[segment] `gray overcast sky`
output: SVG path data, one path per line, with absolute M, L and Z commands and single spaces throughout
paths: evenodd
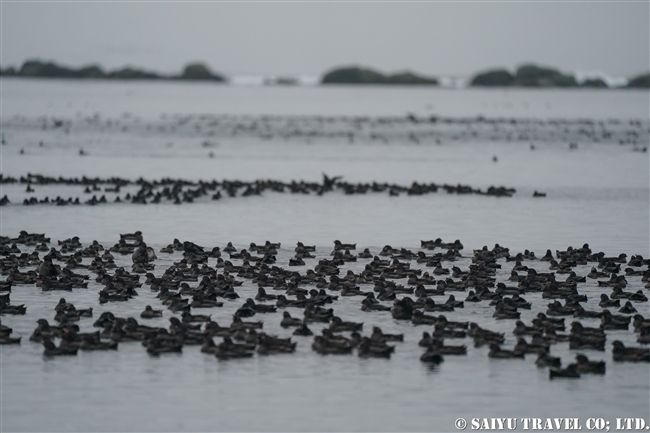
M 599 71 L 612 76 L 628 76 L 649 70 L 650 35 L 649 31 L 650 7 L 649 2 L 567 3 L 398 3 L 154 3 L 38 3 L 4 2 L 2 6 L 2 66 L 19 65 L 27 58 L 43 58 L 74 66 L 97 63 L 109 69 L 130 65 L 166 72 L 178 72 L 187 61 L 202 60 L 221 73 L 320 74 L 335 66 L 353 64 L 371 66 L 387 72 L 408 69 L 431 75 L 469 75 L 476 71 L 496 66 L 514 67 L 528 61 L 559 67 L 566 71 Z

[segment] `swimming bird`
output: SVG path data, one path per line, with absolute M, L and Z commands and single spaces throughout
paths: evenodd
M 356 250 L 356 243 L 354 244 L 344 244 L 340 242 L 342 241 L 336 240 L 334 241 L 335 251 L 344 250 Z
M 582 354 L 578 354 L 576 357 L 577 368 L 578 372 L 582 374 L 586 373 L 599 374 L 605 374 L 605 361 L 590 361 L 586 356 Z
M 290 313 L 286 311 L 284 312 L 283 313 L 283 318 L 281 322 L 281 326 L 284 328 L 291 327 L 298 327 L 302 325 L 303 323 L 301 319 L 291 317 Z
M 504 359 L 511 358 L 519 358 L 523 359 L 526 353 L 522 352 L 518 352 L 509 350 L 505 350 L 500 348 L 499 344 L 493 343 L 490 346 L 490 350 L 488 354 L 489 358 L 500 358 Z
M 538 357 L 535 363 L 539 367 L 553 367 L 560 368 L 561 364 L 561 358 L 557 357 L 553 357 L 548 353 L 548 349 L 541 349 L 536 353 L 538 353 Z
M 357 331 L 361 331 L 363 327 L 363 323 L 348 322 L 344 322 L 340 317 L 333 316 L 330 323 L 329 330 L 333 332 L 344 332 L 348 331 L 352 332 Z
M 293 333 L 293 335 L 304 336 L 309 336 L 313 335 L 313 332 L 309 329 L 305 323 L 302 323 Z
M 141 318 L 149 319 L 153 318 L 162 317 L 162 310 L 153 310 L 153 308 L 149 305 L 147 305 L 144 310 L 140 315 Z
M 626 347 L 621 341 L 617 340 L 613 342 L 613 347 L 612 352 L 614 361 L 621 362 L 650 362 L 650 349 L 640 348 Z
M 382 342 L 381 343 L 374 341 L 367 337 L 363 337 L 358 345 L 358 356 L 362 358 L 368 358 L 372 357 L 377 358 L 390 358 L 390 355 L 395 351 L 395 346 L 389 346 Z
M 78 348 L 57 347 L 55 345 L 51 340 L 43 340 L 44 351 L 44 355 L 47 356 L 72 355 L 77 355 Z
M 441 354 L 437 352 L 435 347 L 431 346 L 432 347 L 428 347 L 426 352 L 420 357 L 420 361 L 422 362 L 434 364 L 438 364 L 443 363 L 444 359 Z
M 568 365 L 566 369 L 556 368 L 551 368 L 549 371 L 549 375 L 550 379 L 559 378 L 579 378 L 581 377 L 577 364 L 573 363 Z

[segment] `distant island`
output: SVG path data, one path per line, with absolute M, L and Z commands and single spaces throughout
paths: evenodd
M 533 64 L 520 65 L 513 74 L 505 68 L 494 69 L 476 74 L 470 81 L 469 87 L 509 87 L 542 88 L 609 88 L 608 84 L 600 78 L 587 79 L 579 83 L 573 74 L 563 73 L 554 68 L 538 66 Z M 438 79 L 434 78 L 423 77 L 409 72 L 399 74 L 385 75 L 373 69 L 358 67 L 340 67 L 325 73 L 320 84 L 350 84 L 363 85 L 367 84 L 386 85 L 439 85 Z M 648 73 L 633 77 L 628 80 L 627 88 L 650 88 L 650 74 Z
M 164 75 L 135 68 L 127 67 L 108 72 L 96 65 L 90 65 L 76 69 L 58 65 L 53 62 L 46 62 L 38 60 L 28 60 L 17 70 L 11 67 L 0 71 L 0 75 L 5 76 L 44 78 L 96 79 L 137 80 L 173 80 L 226 82 L 226 77 L 213 73 L 204 63 L 191 63 L 185 66 L 180 75 Z
M 402 85 L 430 85 L 435 86 L 439 84 L 437 78 L 427 77 L 422 77 L 410 72 L 406 72 L 390 75 L 385 75 L 375 70 L 366 68 L 356 67 L 344 67 L 332 70 L 326 73 L 322 79 L 321 84 L 363 84 Z
M 609 88 L 608 84 L 603 79 L 588 79 L 579 84 L 573 74 L 565 74 L 556 69 L 548 67 L 543 67 L 531 64 L 526 64 L 518 67 L 514 73 L 502 68 L 490 70 L 476 74 L 470 81 L 470 86 L 475 87 L 558 87 L 562 88 L 571 87 L 604 88 Z M 650 74 L 643 74 L 629 79 L 626 87 L 631 88 L 650 88 Z
M 628 81 L 628 86 L 626 87 L 633 88 L 650 88 L 650 73 L 646 73 L 632 78 Z
M 179 75 L 166 75 L 133 67 L 129 67 L 108 71 L 95 64 L 77 68 L 62 66 L 50 61 L 34 60 L 26 60 L 20 68 L 9 67 L 5 69 L 0 69 L 0 76 L 11 77 L 80 79 L 115 80 L 166 80 L 199 81 L 219 83 L 227 82 L 228 78 L 223 75 L 212 72 L 204 63 L 194 62 L 186 65 Z M 505 68 L 496 68 L 477 73 L 469 81 L 469 87 L 509 87 L 532 88 L 609 88 L 608 83 L 599 78 L 592 78 L 579 82 L 573 74 L 562 72 L 556 68 L 540 66 L 533 64 L 523 64 L 513 72 Z M 373 68 L 354 66 L 346 66 L 332 69 L 326 72 L 320 81 L 322 85 L 340 84 L 353 85 L 417 85 L 436 86 L 440 84 L 438 78 L 418 75 L 412 72 L 385 74 Z M 616 88 L 650 89 L 650 73 L 645 73 L 628 79 L 627 85 Z M 288 76 L 263 78 L 263 85 L 300 85 L 299 78 Z

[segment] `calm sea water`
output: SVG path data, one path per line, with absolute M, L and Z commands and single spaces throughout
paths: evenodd
M 455 90 L 363 87 L 304 88 L 223 86 L 161 83 L 118 83 L 11 80 L 2 81 L 2 174 L 12 176 L 37 173 L 59 176 L 117 176 L 139 178 L 321 180 L 323 172 L 357 182 L 423 182 L 516 187 L 513 198 L 433 194 L 415 197 L 378 194 L 351 196 L 335 193 L 322 196 L 266 193 L 262 196 L 181 205 L 20 206 L 25 196 L 85 196 L 81 187 L 46 186 L 27 195 L 22 184 L 1 187 L 13 203 L 0 209 L 1 235 L 13 235 L 24 229 L 63 239 L 76 235 L 86 244 L 95 239 L 110 247 L 121 233 L 142 230 L 148 243 L 159 249 L 176 237 L 210 247 L 232 242 L 241 248 L 268 239 L 282 244 L 277 263 L 287 263 L 296 241 L 317 245 L 318 256 L 329 256 L 334 238 L 379 252 L 384 245 L 417 249 L 420 239 L 462 240 L 465 246 L 460 268 L 469 266 L 472 249 L 499 242 L 515 253 L 527 248 L 537 253 L 589 243 L 595 251 L 649 255 L 649 154 L 635 151 L 647 145 L 648 92 L 620 91 Z M 615 417 L 650 417 L 650 373 L 646 365 L 613 364 L 610 352 L 588 352 L 589 357 L 608 361 L 605 377 L 585 376 L 577 381 L 549 381 L 547 370 L 535 368 L 533 355 L 523 361 L 487 359 L 487 348 L 469 348 L 467 357 L 449 357 L 435 370 L 420 364 L 417 342 L 425 328 L 394 321 L 388 313 L 363 313 L 358 298 L 342 299 L 333 308 L 345 320 L 363 321 L 366 334 L 374 324 L 406 336 L 390 360 L 363 360 L 353 356 L 319 356 L 312 352 L 310 338 L 298 337 L 296 354 L 220 362 L 189 345 L 181 355 L 150 358 L 138 343 L 124 343 L 115 353 L 83 353 L 68 359 L 43 359 L 41 345 L 27 341 L 39 317 L 51 319 L 58 296 L 27 285 L 14 290 L 11 303 L 28 305 L 27 315 L 1 317 L 24 340 L 20 346 L 1 346 L 1 430 L 16 431 L 452 431 L 457 417 L 602 417 L 613 422 Z M 64 295 L 78 307 L 137 317 L 146 304 L 160 305 L 146 288 L 125 305 L 97 305 L 98 284 Z M 486 302 L 449 314 L 450 320 L 470 320 L 507 334 L 506 347 L 514 345 L 513 321 L 494 321 Z M 480 124 L 427 124 L 400 121 L 409 113 L 418 118 L 536 118 L 537 126 L 502 124 L 497 131 Z M 579 129 L 593 128 L 576 120 L 586 119 L 631 141 L 594 140 Z M 227 324 L 242 300 L 208 311 L 222 325 Z M 534 308 L 521 314 L 526 324 L 547 305 L 539 294 L 527 294 Z M 288 336 L 277 314 L 262 318 L 267 333 Z M 600 292 L 593 280 L 578 289 L 589 296 L 588 309 L 598 308 L 594 301 Z M 551 349 L 567 365 L 575 356 L 564 342 Z M 634 333 L 618 331 L 607 336 L 636 346 Z M 160 257 L 157 275 L 181 255 Z M 238 291 L 244 300 L 257 289 L 247 281 Z M 170 311 L 151 324 L 166 327 Z M 627 291 L 642 288 L 638 278 L 632 278 Z M 575 122 L 558 129 L 549 119 Z M 81 320 L 82 331 L 92 330 L 92 319 Z M 512 266 L 506 263 L 498 276 L 506 279 Z M 544 200 L 531 197 L 534 190 L 547 192 Z M 359 272 L 365 261 L 343 267 Z M 641 314 L 648 315 L 648 304 L 636 304 Z M 321 122 L 304 116 L 340 119 Z M 575 272 L 584 276 L 590 267 L 581 266 Z M 54 119 L 64 121 L 64 127 L 53 128 Z M 597 326 L 597 320 L 585 319 L 585 326 Z M 367 117 L 360 127 L 352 117 Z M 629 120 L 644 122 L 631 128 Z

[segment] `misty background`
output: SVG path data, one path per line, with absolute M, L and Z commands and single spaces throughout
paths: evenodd
M 332 68 L 343 65 L 369 66 L 387 72 L 410 70 L 426 75 L 469 76 L 479 71 L 502 66 L 511 69 L 526 62 L 552 66 L 584 76 L 628 77 L 650 69 L 649 2 L 563 2 L 381 3 L 298 2 L 294 3 L 230 3 L 157 2 L 121 3 L 3 2 L 1 8 L 2 30 L 2 67 L 19 67 L 26 59 L 39 58 L 74 67 L 95 63 L 109 69 L 130 66 L 166 73 L 176 73 L 189 61 L 203 61 L 215 71 L 229 75 L 244 74 L 294 74 L 320 75 Z

